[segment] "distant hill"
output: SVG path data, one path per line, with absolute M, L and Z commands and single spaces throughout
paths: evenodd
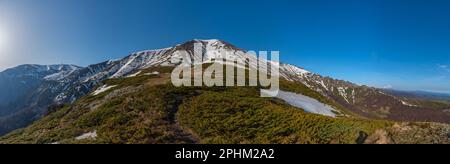
M 393 95 L 402 97 L 411 98 L 423 99 L 436 100 L 449 100 L 450 102 L 450 94 L 446 93 L 441 93 L 422 91 L 402 91 L 398 90 L 386 89 L 385 91 Z

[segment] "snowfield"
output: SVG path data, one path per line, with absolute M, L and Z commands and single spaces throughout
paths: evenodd
M 143 71 L 139 71 L 135 73 L 130 75 L 126 76 L 127 78 L 131 77 L 135 77 L 141 73 Z
M 281 99 L 285 101 L 289 104 L 295 107 L 300 108 L 310 113 L 318 114 L 331 117 L 336 117 L 336 114 L 332 112 L 337 110 L 328 105 L 320 102 L 315 99 L 299 94 L 283 91 L 279 91 L 277 98 Z
M 414 105 L 404 101 L 400 100 L 398 101 L 401 101 L 402 105 L 403 105 L 411 107 L 419 107 L 416 105 Z
M 110 86 L 104 85 L 100 87 L 98 89 L 92 93 L 92 95 L 96 96 L 97 95 L 106 91 L 112 88 L 116 87 L 116 85 Z
M 159 75 L 160 73 L 156 71 L 150 73 L 146 73 L 143 75 L 148 76 L 155 75 Z
M 77 140 L 92 139 L 97 137 L 97 131 L 93 131 L 93 132 L 86 133 L 82 135 L 75 138 Z

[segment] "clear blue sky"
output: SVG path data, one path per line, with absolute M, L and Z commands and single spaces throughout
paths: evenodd
M 305 1 L 295 0 L 216 0 L 212 1 L 200 0 L 15 0 L 0 0 L 0 70 L 20 64 L 30 63 L 47 64 L 69 63 L 84 66 L 110 59 L 123 57 L 134 51 L 166 47 L 195 38 L 206 39 L 214 38 L 225 40 L 247 50 L 281 50 L 281 61 L 294 64 L 323 75 L 378 87 L 391 86 L 398 89 L 450 92 L 450 1 L 444 0 L 312 0 Z

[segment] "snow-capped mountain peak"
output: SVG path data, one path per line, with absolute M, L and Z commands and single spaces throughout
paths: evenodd
M 118 61 L 119 69 L 111 76 L 108 78 L 114 78 L 123 77 L 132 73 L 137 70 L 155 66 L 175 66 L 180 64 L 180 60 L 172 60 L 174 59 L 181 58 L 179 55 L 181 51 L 186 52 L 193 58 L 197 58 L 200 57 L 195 55 L 201 54 L 203 59 L 202 61 L 209 61 L 214 58 L 219 54 L 225 51 L 227 51 L 232 54 L 239 55 L 244 55 L 244 51 L 240 50 L 232 45 L 220 40 L 215 39 L 203 40 L 195 39 L 182 44 L 171 47 L 161 49 L 141 51 L 130 55 Z M 194 46 L 197 46 L 200 45 L 201 50 L 206 52 L 194 52 L 200 50 L 196 50 Z

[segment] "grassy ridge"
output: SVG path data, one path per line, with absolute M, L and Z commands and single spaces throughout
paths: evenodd
M 191 129 L 202 138 L 201 143 L 356 143 L 360 133 L 372 134 L 377 129 L 389 127 L 390 123 L 383 121 L 368 121 L 349 119 L 335 119 L 323 116 L 306 113 L 298 109 L 289 106 L 275 99 L 260 98 L 258 90 L 251 88 L 230 88 L 223 92 L 207 92 L 186 102 L 182 105 L 178 114 L 178 118 L 183 125 Z
M 138 81 L 143 84 L 141 76 L 113 83 L 120 86 L 113 91 L 109 91 L 95 96 L 88 96 L 78 101 L 73 105 L 67 106 L 36 122 L 28 128 L 16 131 L 0 139 L 0 143 L 143 143 L 283 143 L 355 143 L 360 131 L 371 134 L 375 129 L 386 126 L 385 122 L 370 122 L 341 119 L 334 119 L 318 115 L 308 114 L 298 109 L 290 107 L 279 100 L 259 97 L 258 87 L 234 87 L 230 88 L 220 87 L 205 88 L 199 87 L 174 87 L 169 84 L 153 86 L 146 86 L 136 91 L 115 97 L 108 97 L 121 89 L 130 90 L 130 81 Z M 76 140 L 76 137 L 91 131 L 97 131 L 98 137 L 94 139 Z M 195 134 L 185 132 L 186 128 L 192 130 Z M 156 77 L 148 77 L 145 83 Z
M 108 85 L 116 85 L 118 86 L 98 95 L 88 95 L 74 103 L 52 113 L 28 127 L 14 132 L 0 138 L 0 143 L 100 143 L 139 144 L 180 143 L 363 143 L 367 137 L 374 135 L 381 130 L 390 132 L 395 123 L 387 121 L 366 120 L 353 118 L 333 118 L 306 113 L 299 109 L 292 107 L 280 100 L 272 98 L 259 98 L 259 87 L 175 87 L 168 83 L 161 83 L 161 80 L 168 80 L 168 74 L 163 74 L 156 76 L 139 76 L 104 81 Z M 318 99 L 319 101 L 333 103 L 315 92 L 294 83 L 283 81 L 281 87 L 291 91 L 304 94 Z M 96 138 L 77 140 L 77 136 L 94 131 L 98 132 Z M 410 132 L 403 131 L 398 136 L 409 136 Z M 422 138 L 418 137 L 414 141 L 420 143 Z M 403 142 L 412 142 L 406 138 Z M 398 129 L 404 129 L 400 125 Z

